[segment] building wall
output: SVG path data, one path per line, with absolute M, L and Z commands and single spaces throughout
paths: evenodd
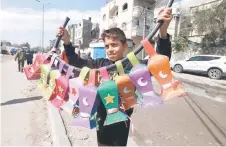
M 146 23 L 149 27 L 150 28 L 146 30 L 145 34 L 148 35 L 153 28 L 154 20 L 154 7 L 155 1 L 153 0 L 113 0 L 105 4 L 101 9 L 101 14 L 100 29 L 101 33 L 104 30 L 114 27 L 118 27 L 122 29 L 125 33 L 125 34 L 128 39 L 132 39 L 135 44 L 135 46 L 138 46 L 143 37 L 144 21 L 144 6 L 146 9 L 146 19 L 147 17 Z M 123 7 L 127 2 L 127 9 L 123 11 Z M 139 56 L 138 54 L 138 58 L 141 58 L 140 54 Z
M 190 11 L 191 17 L 192 18 L 193 15 L 195 15 L 195 12 L 198 11 L 204 10 L 206 9 L 210 9 L 215 5 L 220 4 L 218 3 L 222 2 L 222 0 L 212 0 L 205 3 L 202 3 L 202 4 L 190 7 Z M 190 30 L 189 36 L 189 40 L 193 41 L 194 42 L 201 42 L 202 40 L 202 39 L 206 33 L 209 33 L 207 32 L 202 34 L 200 34 L 196 31 L 196 27 L 193 22 L 195 20 L 191 19 L 192 27 L 193 28 L 191 32 Z
M 90 20 L 82 19 L 79 23 L 75 24 L 72 25 L 68 27 L 68 31 L 70 35 L 70 41 L 74 44 L 72 45 L 78 46 L 82 49 L 87 48 L 89 47 L 89 43 L 94 39 L 91 35 L 92 28 L 93 24 L 91 21 L 91 18 Z

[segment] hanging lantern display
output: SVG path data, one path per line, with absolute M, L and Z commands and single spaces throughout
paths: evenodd
M 185 92 L 183 88 L 181 88 L 179 84 L 173 79 L 172 72 L 171 73 L 169 58 L 166 56 L 157 54 L 156 52 L 148 40 L 146 39 L 141 42 L 145 50 L 150 57 L 148 64 L 148 68 L 157 81 L 161 86 L 163 90 L 162 96 L 164 100 L 166 100 L 174 98 L 185 94 Z

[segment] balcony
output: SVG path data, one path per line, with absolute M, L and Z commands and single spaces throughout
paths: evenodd
M 133 27 L 132 30 L 132 35 L 130 36 L 135 37 L 143 37 L 143 27 L 135 26 L 137 27 Z M 146 36 L 149 34 L 152 29 L 148 28 L 150 29 L 146 30 L 145 35 L 146 33 Z
M 111 11 L 114 11 L 119 8 L 118 7 L 116 4 L 116 0 L 112 0 L 112 1 L 108 3 L 109 7 L 110 12 Z
M 113 27 L 117 27 L 118 25 L 117 21 L 118 17 L 116 16 L 114 16 L 110 18 L 109 22 L 109 26 L 110 28 Z
M 139 6 L 135 6 L 133 9 L 133 17 L 138 18 L 139 17 L 143 17 L 144 13 L 144 9 L 145 10 L 146 16 L 149 17 L 153 17 L 154 13 L 154 11 L 153 10 L 145 9 L 144 8 L 144 7 Z

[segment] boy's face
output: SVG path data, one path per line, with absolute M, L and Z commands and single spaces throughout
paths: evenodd
M 128 47 L 127 43 L 123 44 L 122 44 L 120 40 L 111 38 L 109 37 L 105 37 L 105 45 L 106 53 L 110 60 L 115 61 L 121 60 L 123 57 L 123 55 L 125 51 Z

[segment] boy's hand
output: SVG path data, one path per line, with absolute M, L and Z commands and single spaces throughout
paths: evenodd
M 63 42 L 64 40 L 64 44 L 67 45 L 70 43 L 70 37 L 67 30 L 61 26 L 57 28 L 56 32 L 56 36 L 62 36 L 61 39 Z
M 164 22 L 160 29 L 159 34 L 161 39 L 162 38 L 167 38 L 167 30 L 171 21 L 173 17 L 172 12 L 172 8 L 162 8 L 159 13 L 157 20 L 158 21 L 162 20 Z

